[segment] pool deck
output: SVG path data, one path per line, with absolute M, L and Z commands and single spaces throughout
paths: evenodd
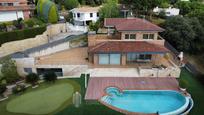
M 117 87 L 122 90 L 174 90 L 179 91 L 179 85 L 177 80 L 175 79 L 177 78 L 167 77 L 158 77 L 160 78 L 154 77 L 153 78 L 147 77 L 91 77 L 89 80 L 88 86 L 86 91 L 85 100 L 97 100 L 101 98 L 101 97 L 105 95 L 104 89 L 108 87 L 113 86 Z

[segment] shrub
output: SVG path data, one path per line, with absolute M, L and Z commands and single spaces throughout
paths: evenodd
M 22 29 L 23 27 L 23 19 L 21 18 L 17 19 L 19 20 L 15 20 L 14 19 L 13 24 L 17 29 Z
M 33 27 L 35 23 L 34 22 L 32 19 L 30 19 L 25 22 L 26 23 L 28 27 Z
M 95 23 L 91 22 L 89 25 L 89 29 L 92 31 L 98 31 L 100 24 L 99 26 L 99 21 L 98 21 Z
M 66 9 L 68 9 L 69 10 L 74 8 L 78 6 L 79 4 L 78 0 L 66 0 L 64 1 Z
M 21 40 L 34 37 L 37 35 L 41 34 L 46 30 L 46 26 L 44 25 L 39 27 L 26 29 L 21 30 L 17 30 L 8 32 L 0 32 L 0 45 L 4 43 L 12 41 Z
M 26 78 L 26 82 L 32 84 L 33 86 L 36 85 L 37 81 L 39 80 L 39 76 L 38 75 L 34 73 L 31 73 L 27 75 Z
M 7 23 L 1 23 L 0 26 L 0 32 L 3 32 L 7 31 L 6 24 Z
M 57 81 L 57 75 L 53 72 L 47 72 L 49 73 L 45 73 L 43 77 L 45 81 L 50 82 L 55 82 L 56 79 Z
M 164 10 L 162 10 L 159 14 L 158 16 L 161 18 L 166 18 L 166 14 Z
M 2 94 L 6 91 L 7 87 L 6 89 L 6 84 L 0 84 L 0 95 L 4 95 Z
M 12 88 L 12 90 L 13 94 L 17 94 L 25 92 L 26 88 L 25 85 L 16 85 L 16 86 Z

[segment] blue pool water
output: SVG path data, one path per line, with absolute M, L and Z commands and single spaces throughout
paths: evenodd
M 173 115 L 181 113 L 188 107 L 189 99 L 178 92 L 174 91 L 170 91 L 166 90 L 162 91 L 148 90 L 149 91 L 131 90 L 125 90 L 122 92 L 120 92 L 117 88 L 111 87 L 106 89 L 106 93 L 109 95 L 104 96 L 101 100 L 117 108 L 125 110 L 132 112 L 147 113 L 155 113 L 159 112 L 159 114 Z

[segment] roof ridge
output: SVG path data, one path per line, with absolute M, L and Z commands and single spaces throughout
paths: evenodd
M 105 41 L 100 43 L 99 43 L 92 47 L 90 50 L 91 51 L 95 49 L 104 45 L 110 41 Z

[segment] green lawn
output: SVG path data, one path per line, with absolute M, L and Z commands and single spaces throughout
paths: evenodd
M 204 104 L 204 88 L 203 84 L 200 83 L 196 77 L 185 69 L 182 69 L 181 76 L 180 75 L 180 80 L 185 81 L 185 84 L 189 93 L 191 94 L 194 101 L 194 106 L 190 113 L 190 115 L 204 115 L 204 108 L 203 110 Z
M 96 102 L 92 103 L 86 102 L 84 100 L 79 108 L 75 108 L 71 103 L 71 99 L 70 101 L 69 99 L 59 107 L 58 108 L 57 110 L 50 113 L 50 114 L 61 115 L 120 115 L 121 113 L 115 111 L 110 109 L 105 106 L 101 104 Z M 203 115 L 204 113 L 204 108 L 203 110 L 204 104 L 204 86 L 197 80 L 196 76 L 195 76 L 190 73 L 185 69 L 182 69 L 181 76 L 179 80 L 185 81 L 186 86 L 189 93 L 192 95 L 195 105 L 190 113 L 190 115 Z M 82 77 L 81 79 L 77 78 L 72 78 L 74 79 L 67 79 L 59 80 L 54 84 L 53 85 L 58 84 L 63 84 L 65 83 L 72 84 L 74 87 L 75 85 L 74 90 L 76 91 L 80 91 L 82 95 L 82 97 L 84 97 L 86 88 L 85 90 L 84 85 L 84 80 Z M 0 103 L 0 115 L 31 115 L 29 114 L 21 114 L 9 112 L 6 109 L 7 103 L 11 103 L 23 95 L 19 96 L 12 95 L 8 100 L 1 102 Z M 43 83 L 39 88 L 35 89 L 28 89 L 24 95 L 28 95 L 39 91 L 42 89 L 46 89 L 52 87 L 52 86 L 52 84 Z M 56 90 L 54 86 L 54 91 L 52 92 L 53 94 Z M 32 107 L 34 105 L 30 104 L 28 106 Z M 18 105 L 21 105 L 22 101 L 21 103 L 20 101 Z M 47 107 L 41 107 L 44 109 Z M 62 87 L 63 86 L 59 86 L 57 89 L 60 87 Z M 81 86 L 81 87 L 78 85 L 79 83 Z M 62 89 L 63 91 L 61 92 L 64 92 L 64 89 Z M 41 99 L 40 99 L 41 101 L 43 100 Z M 33 102 L 36 103 L 38 102 Z M 36 112 L 38 111 L 37 109 Z
M 19 96 L 13 95 L 7 100 L 2 102 L 0 102 L 0 115 L 17 115 L 40 114 L 53 114 L 63 109 L 72 103 L 72 96 L 73 92 L 78 91 L 80 91 L 80 85 L 76 82 L 72 80 L 65 79 L 63 80 L 58 80 L 54 83 L 41 83 L 39 87 L 35 89 L 29 88 L 26 92 Z

